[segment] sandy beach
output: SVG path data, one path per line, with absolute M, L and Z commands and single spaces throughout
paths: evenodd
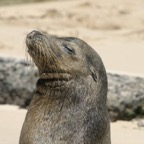
M 0 106 L 0 113 L 1 117 L 0 122 L 0 144 L 18 144 L 19 137 L 21 128 L 27 111 L 24 109 L 19 109 L 19 108 L 15 106 L 6 105 L 4 106 Z M 137 127 L 137 122 L 135 121 L 130 122 L 118 121 L 119 122 L 111 123 L 111 134 L 112 144 L 142 144 L 143 142 L 144 133 L 144 129 L 140 128 Z
M 53 34 L 61 36 L 71 36 L 78 37 L 84 40 L 94 48 L 99 53 L 102 58 L 107 70 L 112 72 L 144 76 L 144 68 L 143 64 L 144 60 L 144 21 L 144 0 L 139 0 L 135 1 L 129 0 L 109 0 L 109 2 L 106 0 L 97 1 L 89 0 L 90 1 L 82 0 L 75 0 L 71 1 L 65 0 L 66 1 L 42 2 L 44 3 L 27 4 L 4 6 L 0 6 L 0 56 L 5 57 L 12 57 L 20 59 L 26 59 L 26 55 L 25 38 L 28 33 L 33 30 L 41 30 Z M 27 110 L 15 108 L 15 106 L 0 106 L 0 144 L 18 144 L 18 141 L 21 128 Z M 111 124 L 112 144 L 142 144 L 144 140 L 144 129 L 137 128 L 137 122 L 135 121 L 127 122 L 119 121 Z

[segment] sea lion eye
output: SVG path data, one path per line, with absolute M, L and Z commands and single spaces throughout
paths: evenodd
M 64 45 L 64 48 L 68 54 L 70 54 L 74 55 L 75 54 L 75 50 L 73 48 L 66 45 Z

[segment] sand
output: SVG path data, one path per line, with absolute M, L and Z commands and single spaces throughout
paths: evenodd
M 25 115 L 27 111 L 23 109 L 19 109 L 18 107 L 14 106 L 4 105 L 6 106 L 0 106 L 0 117 L 1 115 L 0 122 L 0 144 L 18 144 L 19 137 L 21 128 L 24 120 Z M 142 144 L 143 142 L 144 133 L 144 129 L 140 128 L 137 127 L 137 122 L 135 121 L 131 122 L 117 121 L 119 122 L 111 123 L 111 130 L 112 144 Z
M 0 7 L 0 56 L 7 57 L 12 57 L 20 59 L 26 59 L 25 48 L 25 38 L 27 34 L 34 29 L 38 30 L 42 30 L 51 34 L 55 34 L 61 36 L 75 36 L 80 38 L 84 40 L 92 46 L 101 56 L 106 67 L 107 71 L 127 74 L 144 76 L 144 68 L 143 64 L 144 60 L 144 12 L 144 0 L 102 0 L 98 1 L 90 0 L 89 1 L 83 0 L 76 0 L 70 1 L 66 0 L 64 1 L 46 2 L 42 3 L 32 4 L 25 4 L 10 6 L 4 6 Z M 20 110 L 16 107 L 6 106 L 0 106 L 0 144 L 17 144 L 20 132 L 21 127 L 27 110 Z M 142 144 L 144 140 L 144 130 L 137 127 L 136 121 L 127 122 L 119 121 L 115 123 L 111 123 L 112 139 L 112 144 Z

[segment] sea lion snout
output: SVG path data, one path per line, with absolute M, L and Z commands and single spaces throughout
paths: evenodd
M 32 39 L 37 35 L 43 35 L 38 31 L 34 30 L 27 35 L 27 39 Z
M 28 53 L 34 58 L 36 59 L 37 55 L 38 57 L 40 53 L 41 55 L 43 51 L 42 52 L 43 42 L 43 38 L 44 36 L 41 32 L 34 30 L 28 34 L 26 38 L 26 42 L 27 48 Z

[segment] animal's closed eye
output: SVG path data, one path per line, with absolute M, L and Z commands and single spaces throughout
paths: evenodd
M 64 44 L 64 48 L 68 54 L 74 55 L 75 53 L 75 51 L 72 47 L 65 45 Z

